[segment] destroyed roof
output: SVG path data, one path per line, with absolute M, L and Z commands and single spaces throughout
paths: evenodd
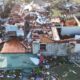
M 40 35 L 40 42 L 43 43 L 53 43 L 53 40 L 51 39 L 46 35 Z
M 18 36 L 16 37 L 20 36 L 24 36 L 24 30 L 23 32 L 22 27 L 21 29 L 17 27 L 19 26 L 13 25 L 8 25 L 6 26 L 5 27 L 5 31 L 6 33 L 10 32 L 14 32 L 13 31 L 17 34 L 14 36 Z

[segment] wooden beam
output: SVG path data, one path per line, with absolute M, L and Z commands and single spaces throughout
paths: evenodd
M 53 39 L 53 40 L 57 40 L 55 41 L 60 40 L 60 38 L 56 27 L 52 27 Z

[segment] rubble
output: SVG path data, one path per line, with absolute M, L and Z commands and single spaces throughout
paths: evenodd
M 77 65 L 79 67 L 78 63 L 80 63 L 80 53 L 79 55 L 80 49 L 79 51 L 80 43 L 80 21 L 79 16 L 74 15 L 72 14 L 71 16 L 65 15 L 52 17 L 50 14 L 50 5 L 48 4 L 44 4 L 44 2 L 39 2 L 43 5 L 35 3 L 35 1 L 28 4 L 15 4 L 10 13 L 8 17 L 9 18 L 4 18 L 0 17 L 0 44 L 3 44 L 0 53 L 17 54 L 15 53 L 22 54 L 27 54 L 29 53 L 33 55 L 39 55 L 36 57 L 31 57 L 28 59 L 32 61 L 32 64 L 39 66 L 39 68 L 32 72 L 32 74 L 31 78 L 34 80 L 39 80 L 37 79 L 44 80 L 57 80 L 58 77 L 57 74 L 51 72 L 50 70 L 54 67 L 54 69 L 59 66 L 60 68 L 64 68 L 63 67 L 68 61 L 73 63 Z M 70 69 L 67 73 L 65 70 L 64 74 L 60 75 L 64 78 L 67 78 L 70 72 L 76 75 L 78 73 L 74 70 L 72 70 Z M 75 7 L 71 4 L 66 3 L 64 7 L 65 8 L 66 8 L 69 10 Z M 27 76 L 28 72 L 29 71 L 25 70 L 24 69 L 23 74 Z M 10 77 L 14 78 L 16 76 L 12 75 L 13 76 L 8 75 L 7 74 L 8 79 Z M 29 62 L 26 62 L 27 60 L 27 57 L 26 60 L 22 63 L 28 63 L 29 65 Z M 63 60 L 59 60 L 61 59 L 62 56 L 63 58 Z M 1 75 L 0 73 L 0 77 L 4 77 Z M 24 59 L 19 59 L 20 61 Z M 22 57 L 24 58 L 23 55 Z M 18 59 L 17 57 L 16 59 Z M 9 66 L 11 66 L 10 64 Z M 22 64 L 21 66 L 23 66 Z M 66 57 L 68 58 L 65 58 Z M 33 76 L 34 75 L 36 76 Z
M 70 17 L 64 16 L 63 14 L 63 17 L 59 16 L 55 17 L 51 17 L 50 15 L 50 11 L 46 9 L 48 8 L 46 7 L 50 7 L 50 5 L 48 4 L 43 5 L 37 4 L 33 2 L 29 3 L 31 4 L 15 4 L 15 5 L 12 9 L 8 18 L 3 24 L 1 22 L 1 25 L 6 29 L 4 29 L 2 34 L 4 34 L 3 39 L 7 39 L 5 40 L 4 45 L 1 52 L 6 51 L 4 50 L 9 49 L 6 46 L 7 43 L 8 45 L 11 39 L 12 41 L 16 38 L 14 37 L 18 38 L 18 43 L 21 43 L 22 46 L 24 46 L 24 50 L 22 51 L 21 51 L 22 49 L 21 48 L 20 52 L 32 52 L 33 54 L 37 54 L 41 52 L 43 54 L 50 55 L 54 55 L 58 56 L 63 55 L 68 55 L 67 51 L 69 50 L 72 51 L 66 46 L 70 46 L 70 42 L 77 41 L 75 42 L 79 43 L 79 38 L 75 38 L 77 39 L 74 38 L 78 36 L 76 35 L 80 35 L 79 26 L 79 21 L 77 17 L 78 16 L 73 15 Z M 19 47 L 15 45 L 14 46 L 15 42 L 14 42 L 13 46 L 15 47 Z M 61 50 L 61 48 L 63 48 L 64 46 L 64 50 Z M 59 46 L 61 46 L 60 50 L 59 47 Z M 38 5 L 37 6 L 37 7 L 34 6 Z M 9 41 L 9 42 L 7 42 L 5 41 Z M 12 43 L 10 44 L 11 46 L 12 44 Z M 50 49 L 50 50 L 48 49 L 49 47 Z M 52 49 L 55 48 L 55 50 Z M 11 50 L 13 51 L 12 48 Z M 58 49 L 59 51 L 56 50 Z M 10 50 L 6 50 L 8 51 Z M 11 27 L 12 26 L 14 27 Z M 16 51 L 17 53 L 17 50 Z M 55 53 L 52 53 L 53 52 Z

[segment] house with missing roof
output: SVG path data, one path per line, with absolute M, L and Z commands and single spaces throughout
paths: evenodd
M 52 35 L 49 31 L 50 34 L 49 35 L 45 34 L 41 34 L 41 36 L 39 33 L 39 39 L 38 39 L 34 41 L 33 40 L 32 46 L 32 50 L 33 54 L 35 54 L 42 53 L 43 55 L 52 56 L 50 55 L 57 56 L 66 56 L 70 53 L 74 53 L 79 52 L 79 49 L 76 47 L 80 46 L 80 40 L 79 42 L 80 38 L 80 27 L 74 26 L 76 27 L 70 27 L 66 26 L 68 27 L 63 27 L 59 28 L 53 27 L 52 30 Z M 52 36 L 51 38 L 49 37 Z
M 40 39 L 40 42 L 36 41 L 33 41 L 33 47 L 32 45 L 33 49 L 33 54 L 37 54 L 40 53 L 46 56 L 53 56 L 51 55 L 56 56 L 65 56 L 69 53 L 67 53 L 67 49 L 68 43 L 56 43 L 58 42 L 54 43 L 56 42 L 50 39 L 44 35 L 42 35 Z

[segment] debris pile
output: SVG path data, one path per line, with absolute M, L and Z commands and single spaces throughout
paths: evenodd
M 25 48 L 24 51 L 17 51 L 17 50 L 16 51 L 11 49 L 11 50 L 9 50 L 9 52 L 14 52 L 15 51 L 15 52 L 32 52 L 32 53 L 36 54 L 41 52 L 42 53 L 45 52 L 45 54 L 50 54 L 51 55 L 57 53 L 57 55 L 59 55 L 58 53 L 60 53 L 61 52 L 62 54 L 60 54 L 60 55 L 66 55 L 67 54 L 67 47 L 69 45 L 69 42 L 75 41 L 76 42 L 79 43 L 79 38 L 75 38 L 75 37 L 80 35 L 80 28 L 79 28 L 80 21 L 78 20 L 77 16 L 74 15 L 68 17 L 68 16 L 63 15 L 63 16 L 55 16 L 55 17 L 51 17 L 51 15 L 50 15 L 50 4 L 49 4 L 48 3 L 46 4 L 46 3 L 44 5 L 40 5 L 33 2 L 31 2 L 30 4 L 15 4 L 15 6 L 12 9 L 8 18 L 6 19 L 1 18 L 1 23 L 0 23 L 1 27 L 0 28 L 2 28 L 2 30 L 1 30 L 2 32 L 0 34 L 2 34 L 1 36 L 3 36 L 0 38 L 0 43 L 2 43 L 3 41 L 4 45 L 7 43 L 8 45 L 10 40 L 11 40 L 11 42 L 13 42 L 13 40 L 17 38 L 18 41 L 17 42 L 21 43 L 20 45 L 24 46 L 24 48 Z M 65 44 L 64 51 L 61 51 L 61 49 L 59 50 L 59 52 L 57 52 L 57 48 L 59 48 L 59 47 L 57 47 L 57 45 L 59 46 L 59 45 L 62 46 L 62 49 Z M 7 51 L 5 49 L 8 49 L 8 48 L 6 48 L 4 49 L 4 46 L 3 46 L 2 52 L 3 52 L 3 50 L 4 50 L 4 52 L 6 51 L 7 52 L 8 50 Z M 53 47 L 55 47 L 55 51 L 53 50 Z M 14 47 L 19 47 L 14 45 L 13 45 Z M 10 43 L 10 45 L 8 47 L 13 44 Z M 53 45 L 56 44 L 56 47 Z M 62 53 L 66 52 L 65 54 Z M 52 53 L 52 52 L 55 52 L 55 53 Z M 50 50 L 48 48 L 50 48 Z M 38 6 L 36 7 L 36 6 Z M 8 42 L 7 42 L 8 41 Z M 63 44 L 62 43 L 63 43 Z M 16 48 L 17 49 L 17 48 Z M 21 49 L 22 50 L 22 49 Z M 26 50 L 25 49 L 26 49 Z M 52 50 L 53 50 L 53 51 Z

